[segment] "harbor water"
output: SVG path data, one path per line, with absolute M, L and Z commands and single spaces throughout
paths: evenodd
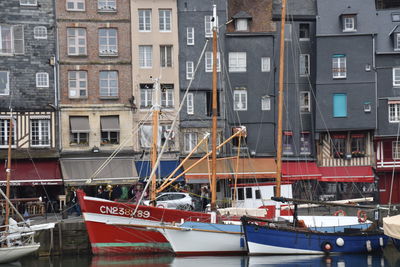
M 303 267 L 310 266 L 345 267 L 371 266 L 382 267 L 391 267 L 400 266 L 400 253 L 393 247 L 389 245 L 382 254 L 367 255 L 363 254 L 357 255 L 320 255 L 322 256 L 312 255 L 284 256 L 235 256 L 215 257 L 207 256 L 185 257 L 177 257 L 167 254 L 133 256 L 129 255 L 110 256 L 72 255 L 66 255 L 58 257 L 26 257 L 17 262 L 6 265 L 0 265 L 0 267 L 7 266 L 19 266 L 42 267 L 49 266 L 54 267 L 58 266 L 69 267 L 108 267 L 106 266 L 119 267 L 137 266 L 146 267 L 206 267 L 223 266 L 246 267 L 277 266 L 299 266 Z

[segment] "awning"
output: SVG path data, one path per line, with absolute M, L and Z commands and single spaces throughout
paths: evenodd
M 62 179 L 58 160 L 45 160 L 37 161 L 18 160 L 12 161 L 11 168 L 11 186 L 26 185 L 62 185 Z M 7 167 L 4 161 L 0 166 L 0 184 L 5 186 L 6 180 L 6 169 Z
M 102 116 L 100 121 L 101 125 L 101 130 L 104 131 L 108 131 L 113 132 L 120 131 L 119 120 L 118 116 Z
M 86 182 L 102 165 L 106 160 L 106 158 L 70 158 L 61 159 L 61 166 L 64 182 L 67 185 L 84 185 L 109 184 L 131 184 L 138 181 L 138 175 L 134 164 L 134 160 L 130 158 L 115 158 L 111 160 L 97 176 L 92 179 L 91 183 L 86 184 Z
M 282 180 L 286 181 L 299 180 L 311 180 L 316 179 L 320 180 L 322 175 L 317 166 L 315 162 L 283 162 L 282 165 Z
M 85 133 L 90 132 L 89 121 L 88 117 L 70 117 L 70 129 L 72 133 Z
M 217 179 L 226 179 L 235 178 L 235 174 L 239 179 L 264 178 L 276 178 L 276 164 L 274 158 L 240 158 L 237 166 L 237 160 L 233 158 L 227 159 L 217 159 Z M 211 173 L 211 161 L 204 160 L 198 164 L 188 171 L 185 175 L 186 181 L 190 183 L 194 182 L 189 180 L 199 179 L 206 180 L 210 177 Z M 184 169 L 187 170 L 194 164 L 199 160 L 197 159 L 191 159 L 186 161 L 184 165 Z M 235 171 L 237 168 L 237 172 Z
M 328 182 L 366 182 L 370 183 L 374 182 L 374 175 L 372 169 L 372 167 L 368 166 L 342 166 L 338 167 L 318 167 L 321 172 L 322 176 L 319 181 Z
M 156 172 L 157 177 L 160 178 L 164 178 L 168 177 L 179 165 L 181 163 L 177 160 L 162 160 L 159 167 Z M 152 170 L 150 161 L 136 161 L 135 163 L 140 179 L 147 178 L 150 176 Z M 173 178 L 180 174 L 182 173 L 182 169 L 180 169 L 174 174 Z M 176 181 L 182 181 L 184 180 L 183 176 L 182 176 Z

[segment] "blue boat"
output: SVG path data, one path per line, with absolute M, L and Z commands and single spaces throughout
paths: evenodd
M 245 234 L 248 249 L 250 255 L 265 254 L 315 254 L 338 253 L 371 253 L 380 251 L 386 246 L 388 238 L 380 230 L 368 231 L 364 231 L 357 229 L 349 229 L 348 231 L 332 233 L 325 233 L 311 230 L 304 227 L 295 227 L 289 224 L 262 220 L 256 218 L 246 217 L 242 217 L 242 222 Z

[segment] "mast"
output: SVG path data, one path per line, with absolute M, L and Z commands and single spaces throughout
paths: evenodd
M 156 166 L 157 159 L 158 137 L 159 120 L 160 108 L 160 87 L 158 79 L 155 79 L 155 102 L 153 106 L 152 122 L 153 126 L 152 132 L 152 136 L 151 161 L 151 166 L 153 170 Z M 153 177 L 150 177 L 151 182 L 150 195 L 150 201 L 151 205 L 155 206 L 156 192 L 156 172 L 154 172 L 152 176 Z
M 284 76 L 284 54 L 285 50 L 284 45 L 285 24 L 286 10 L 286 0 L 282 0 L 281 15 L 281 20 L 280 43 L 280 49 L 279 72 L 279 84 L 278 107 L 278 120 L 277 137 L 278 135 L 277 142 L 277 165 L 276 188 L 276 192 L 275 196 L 280 198 L 281 194 L 281 182 L 282 160 L 282 121 L 284 90 L 283 84 Z
M 211 167 L 212 171 L 211 176 L 211 210 L 214 211 L 216 210 L 216 157 L 217 135 L 217 86 L 217 44 L 217 13 L 216 6 L 214 3 L 213 8 L 213 43 L 212 48 L 213 46 L 213 64 L 212 87 L 212 162 Z
M 6 179 L 6 196 L 9 200 L 10 196 L 10 190 L 11 170 L 11 160 L 12 134 L 13 128 L 12 115 L 12 111 L 11 109 L 10 116 L 9 126 L 8 145 L 8 155 L 7 160 Z M 10 207 L 8 201 L 6 201 L 5 210 L 6 211 L 4 224 L 7 225 L 9 224 Z

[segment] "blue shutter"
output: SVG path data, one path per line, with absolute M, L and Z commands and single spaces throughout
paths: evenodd
M 347 115 L 347 95 L 345 94 L 334 94 L 333 97 L 333 116 L 336 117 L 346 117 Z

